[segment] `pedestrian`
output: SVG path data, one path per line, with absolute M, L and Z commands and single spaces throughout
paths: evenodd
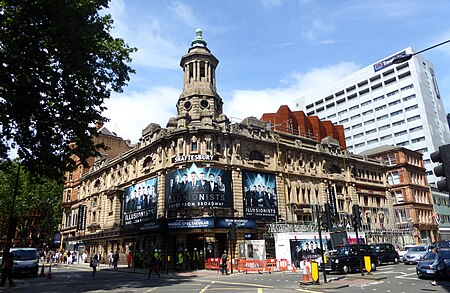
M 199 253 L 197 249 L 198 248 L 194 248 L 194 250 L 192 254 L 192 258 L 195 271 L 196 270 L 198 270 L 199 264 Z
M 82 262 L 85 263 L 87 258 L 87 256 L 86 252 L 83 252 L 82 257 Z
M 112 267 L 114 262 L 114 255 L 112 250 L 108 255 L 109 263 L 109 267 Z
M 114 269 L 118 269 L 118 262 L 120 257 L 118 252 L 117 250 L 113 257 L 113 263 Z
M 430 284 L 434 286 L 437 286 L 437 279 L 441 276 L 442 276 L 445 269 L 445 264 L 444 260 L 441 255 L 438 254 L 438 250 L 437 248 L 433 248 L 432 251 L 436 256 L 436 258 L 434 262 L 430 265 L 430 269 L 436 269 L 435 280 L 431 281 Z
M 6 282 L 6 279 L 8 279 L 10 288 L 15 286 L 15 285 L 12 278 L 13 272 L 13 267 L 14 263 L 13 258 L 13 253 L 9 252 L 6 252 L 4 258 L 3 256 L 3 261 L 1 269 L 1 278 L 0 287 L 4 287 Z
M 131 265 L 132 257 L 131 252 L 128 252 L 127 257 L 127 263 L 129 269 Z
M 179 271 L 183 270 L 184 264 L 184 257 L 182 249 L 180 249 L 178 253 L 177 258 L 176 269 Z
M 228 275 L 227 266 L 227 252 L 225 249 L 221 257 L 221 270 L 222 274 L 224 274 Z
M 159 278 L 161 277 L 159 273 L 157 268 L 158 264 L 158 262 L 155 256 L 151 256 L 149 264 L 149 271 L 147 279 L 150 279 L 150 276 L 153 271 L 157 274 Z
M 185 249 L 184 254 L 185 269 L 186 271 L 191 269 L 190 263 L 191 261 L 190 253 L 189 255 L 188 249 Z
M 98 256 L 96 253 L 92 258 L 91 256 L 90 267 L 92 267 L 93 271 L 92 273 L 92 277 L 96 277 L 95 276 L 97 270 L 98 260 Z

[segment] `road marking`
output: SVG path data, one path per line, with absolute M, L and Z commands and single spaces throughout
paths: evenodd
M 302 292 L 315 293 L 321 293 L 323 292 L 310 290 L 304 289 L 296 289 L 294 290 Z
M 203 288 L 203 289 L 199 291 L 199 293 L 203 293 L 215 282 L 211 282 L 213 283 L 209 284 Z
M 272 289 L 275 287 L 273 286 L 269 286 L 258 284 L 244 283 L 232 282 L 218 281 L 214 281 L 211 283 L 225 284 L 232 285 L 243 286 L 258 287 L 263 288 Z
M 258 293 L 263 293 L 263 289 L 262 288 L 258 288 L 258 292 L 257 290 Z
M 148 290 L 145 292 L 150 292 L 155 290 L 159 288 L 160 287 L 155 287 L 153 288 Z
M 406 279 L 413 280 L 417 280 L 417 277 L 413 277 L 415 278 L 407 277 L 409 276 L 416 275 L 416 272 L 413 273 L 405 274 L 401 276 L 397 276 L 394 278 L 401 279 Z

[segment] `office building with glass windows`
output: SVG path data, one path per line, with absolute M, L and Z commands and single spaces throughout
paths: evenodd
M 433 64 L 420 55 L 415 55 L 408 61 L 398 64 L 392 62 L 395 57 L 415 52 L 409 47 L 393 55 L 364 68 L 342 79 L 334 84 L 328 85 L 301 97 L 295 101 L 295 109 L 304 111 L 309 116 L 315 115 L 322 119 L 329 119 L 335 124 L 343 124 L 348 151 L 358 153 L 382 145 L 399 146 L 422 152 L 427 175 L 430 186 L 435 186 L 436 178 L 433 173 L 434 164 L 430 159 L 430 154 L 438 149 L 440 145 L 450 143 L 450 134 L 443 103 L 438 87 L 437 79 Z

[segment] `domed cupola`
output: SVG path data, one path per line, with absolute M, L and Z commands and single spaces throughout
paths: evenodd
M 183 69 L 184 76 L 183 91 L 180 96 L 177 104 L 178 122 L 178 127 L 200 126 L 212 126 L 213 123 L 222 113 L 223 102 L 216 90 L 216 86 L 215 71 L 219 61 L 211 52 L 207 47 L 207 42 L 202 38 L 202 29 L 197 29 L 195 38 L 192 42 L 187 54 L 182 57 L 180 65 Z

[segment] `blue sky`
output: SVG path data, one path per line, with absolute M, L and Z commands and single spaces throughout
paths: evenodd
M 122 38 L 131 46 L 139 48 L 133 55 L 132 67 L 137 70 L 123 93 L 115 94 L 106 103 L 108 110 L 103 114 L 112 120 L 106 124 L 107 128 L 134 143 L 139 140 L 142 130 L 150 123 L 158 123 L 164 128 L 170 117 L 176 116 L 176 103 L 182 90 L 182 70 L 179 64 L 181 56 L 186 54 L 197 28 L 202 28 L 204 38 L 208 43 L 208 47 L 220 62 L 216 71 L 217 89 L 224 102 L 224 113 L 235 122 L 251 115 L 260 118 L 264 112 L 276 112 L 280 105 L 286 104 L 293 109 L 294 101 L 305 93 L 332 82 L 410 46 L 418 51 L 444 41 L 450 39 L 450 1 L 444 0 L 379 0 L 375 1 L 357 0 L 290 0 L 199 0 L 185 1 L 111 0 L 109 12 L 114 20 L 113 36 Z M 422 55 L 434 64 L 441 93 L 447 112 L 450 112 L 450 43 L 426 52 Z

